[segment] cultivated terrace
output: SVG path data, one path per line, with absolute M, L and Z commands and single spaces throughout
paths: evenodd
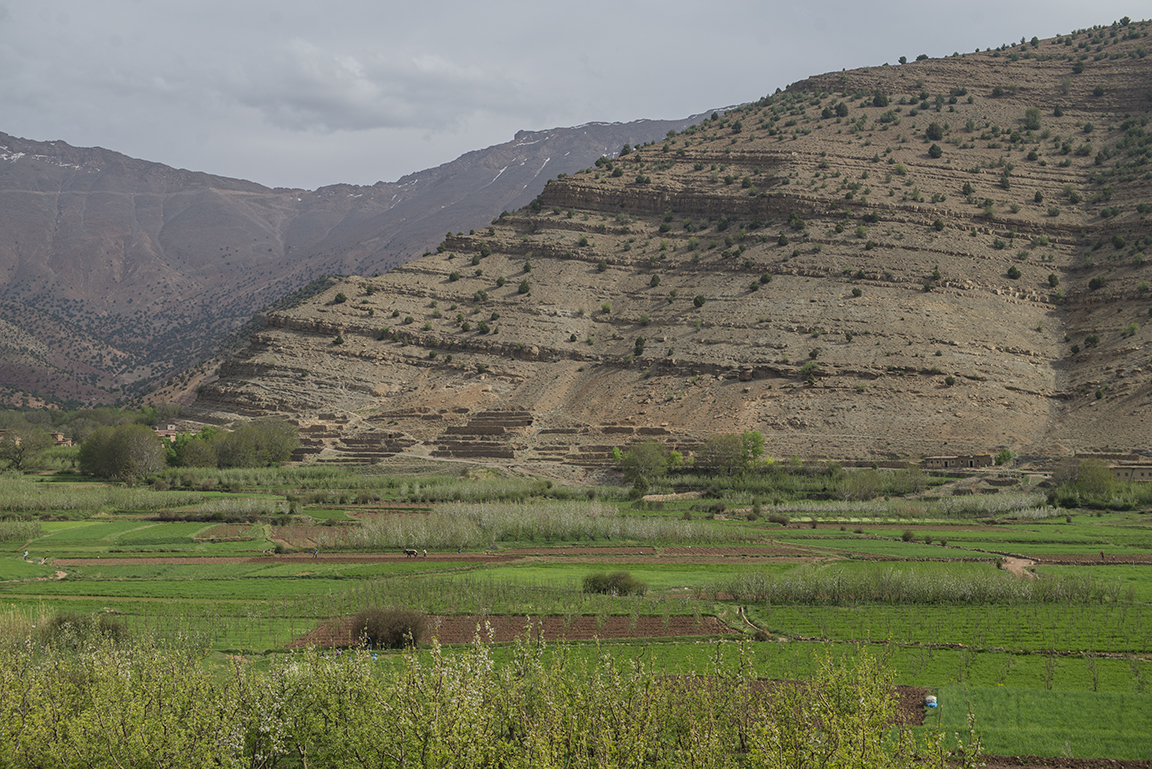
M 1151 97 L 1148 22 L 1128 21 L 968 54 L 820 75 L 553 182 L 533 204 L 470 233 L 450 233 L 434 253 L 381 276 L 334 279 L 325 292 L 268 316 L 266 326 L 201 395 L 203 416 L 283 414 L 299 420 L 313 452 L 367 458 L 400 452 L 594 465 L 610 461 L 612 448 L 654 438 L 688 452 L 712 434 L 762 430 L 770 454 L 872 460 L 1009 449 L 1026 456 L 1140 447 L 1149 428 L 1148 338 L 1152 189 L 1149 166 Z

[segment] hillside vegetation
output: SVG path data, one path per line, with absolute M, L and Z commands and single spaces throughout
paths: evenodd
M 350 277 L 290 309 L 276 312 L 198 402 L 205 415 L 289 413 L 315 432 L 314 451 L 340 450 L 364 458 L 404 450 L 453 456 L 534 459 L 592 465 L 609 460 L 612 447 L 655 438 L 689 451 L 711 434 L 761 430 L 770 454 L 871 458 L 1010 449 L 1032 456 L 1142 445 L 1148 426 L 1147 336 L 1152 208 L 1148 22 L 1125 22 L 971 54 L 821 75 L 556 180 L 531 205 L 468 234 L 449 234 L 435 253 L 375 278 Z

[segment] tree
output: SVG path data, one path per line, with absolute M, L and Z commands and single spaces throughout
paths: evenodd
M 743 460 L 745 469 L 753 467 L 765 453 L 765 439 L 760 431 L 753 430 L 751 431 L 745 431 L 741 437 L 743 449 Z
M 943 127 L 938 123 L 932 122 L 926 130 L 926 138 L 931 141 L 941 141 L 944 137 Z
M 728 476 L 734 476 L 743 469 L 745 462 L 745 448 L 742 436 L 735 434 L 722 434 L 709 437 L 697 451 L 696 456 L 696 464 L 717 475 Z
M 1113 473 L 1104 460 L 1090 457 L 1078 461 L 1073 484 L 1080 493 L 1086 496 L 1105 497 L 1110 494 L 1116 483 Z
M 840 485 L 839 493 L 844 499 L 855 500 L 869 500 L 880 496 L 882 487 L 882 480 L 878 471 L 869 469 L 850 473 L 845 477 Z
M 1009 464 L 1017 455 L 1009 449 L 1005 448 L 996 454 L 994 458 L 994 465 L 1001 466 Z
M 231 432 L 220 435 L 213 442 L 221 468 L 274 466 L 288 460 L 299 442 L 298 429 L 293 423 L 277 418 L 260 418 L 239 426 Z
M 218 467 L 218 457 L 215 449 L 208 438 L 199 435 L 180 442 L 180 435 L 174 447 L 174 453 L 170 459 L 170 463 L 181 467 Z
M 24 424 L 8 428 L 0 437 L 0 462 L 7 462 L 10 469 L 22 472 L 35 466 L 41 455 L 54 445 L 51 435 L 43 429 L 33 425 Z
M 625 453 L 621 455 L 620 463 L 627 480 L 633 484 L 642 479 L 648 483 L 663 476 L 667 470 L 669 458 L 669 450 L 664 444 L 658 441 L 646 441 L 634 445 Z
M 1037 107 L 1034 106 L 1027 108 L 1024 121 L 1025 127 L 1029 130 L 1039 130 L 1041 126 L 1041 110 Z
M 882 108 L 889 106 L 889 98 L 886 94 L 879 90 L 875 90 L 872 102 L 874 107 Z
M 527 294 L 531 291 L 529 283 L 526 279 L 519 284 L 518 291 L 519 294 Z
M 929 156 L 934 159 L 940 158 L 943 154 L 943 150 L 939 144 L 933 143 L 930 147 L 928 151 Z
M 113 427 L 104 427 L 94 432 L 81 446 L 79 454 L 79 468 L 81 472 L 130 483 L 158 472 L 166 465 L 166 451 L 161 438 L 149 427 L 139 424 L 126 424 Z

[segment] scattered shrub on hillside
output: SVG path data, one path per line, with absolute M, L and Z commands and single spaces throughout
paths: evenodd
M 583 583 L 583 592 L 588 593 L 620 596 L 637 595 L 643 595 L 647 588 L 646 584 L 637 580 L 627 571 L 619 571 L 611 573 L 596 572 L 585 577 Z
M 392 607 L 384 608 L 372 607 L 360 611 L 353 617 L 351 630 L 352 638 L 370 648 L 405 648 L 418 646 L 423 638 L 426 630 L 426 617 L 421 611 Z
M 901 539 L 906 542 L 909 542 L 913 540 L 914 536 L 913 532 L 910 530 L 906 530 L 901 534 Z

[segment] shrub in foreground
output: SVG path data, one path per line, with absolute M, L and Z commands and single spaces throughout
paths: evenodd
M 86 615 L 70 612 L 55 615 L 40 627 L 41 638 L 45 643 L 72 648 L 83 648 L 102 639 L 121 641 L 127 636 L 123 626 L 114 618 L 104 615 Z

